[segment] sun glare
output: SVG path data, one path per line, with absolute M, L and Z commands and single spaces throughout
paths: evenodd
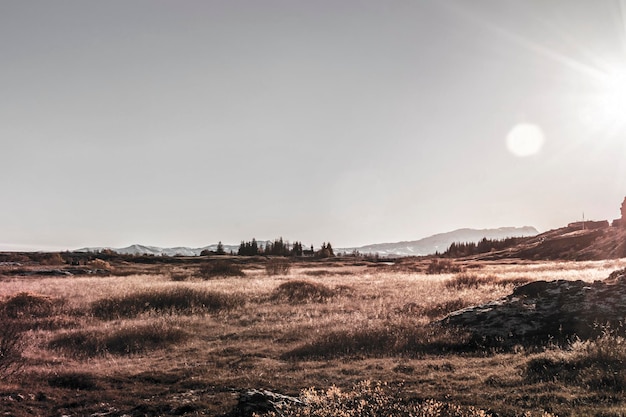
M 604 82 L 604 91 L 600 99 L 600 110 L 606 118 L 606 122 L 612 125 L 623 121 L 626 110 L 626 73 L 611 74 Z
M 544 142 L 544 134 L 541 128 L 537 125 L 526 123 L 521 123 L 514 126 L 507 136 L 506 141 L 508 150 L 514 155 L 520 157 L 525 157 L 533 155 L 540 151 Z

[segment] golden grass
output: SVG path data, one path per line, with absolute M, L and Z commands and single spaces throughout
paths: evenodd
M 524 351 L 496 352 L 468 345 L 465 335 L 437 330 L 428 324 L 454 310 L 505 296 L 524 280 L 582 279 L 592 281 L 606 278 L 611 271 L 626 266 L 626 260 L 594 262 L 534 262 L 465 264 L 461 279 L 459 273 L 425 274 L 428 262 L 404 260 L 394 265 L 377 265 L 365 262 L 294 263 L 286 274 L 268 276 L 262 264 L 244 265 L 245 277 L 218 277 L 210 280 L 194 279 L 198 264 L 149 267 L 144 275 L 138 266 L 114 265 L 115 270 L 132 270 L 138 273 L 125 276 L 95 277 L 3 277 L 0 289 L 1 305 L 13 305 L 13 319 L 25 322 L 22 377 L 0 387 L 0 399 L 19 393 L 27 399 L 11 402 L 6 412 L 17 416 L 39 414 L 91 415 L 115 408 L 117 415 L 173 415 L 183 404 L 196 404 L 195 414 L 218 415 L 231 410 L 236 401 L 232 388 L 266 388 L 293 395 L 314 386 L 321 402 L 333 385 L 345 396 L 356 395 L 354 388 L 363 380 L 382 381 L 407 405 L 431 402 L 469 410 L 491 410 L 503 415 L 543 415 L 544 411 L 560 415 L 600 415 L 614 412 L 626 398 L 616 383 L 603 393 L 597 388 L 602 375 L 583 386 L 569 378 L 548 379 L 551 371 L 565 369 L 585 356 L 602 359 L 589 348 L 575 357 L 568 351 L 556 349 L 541 353 Z M 238 301 L 224 308 L 209 309 L 183 304 L 190 298 L 210 293 Z M 110 304 L 106 315 L 94 314 L 98 303 Z M 55 321 L 56 326 L 35 326 L 41 320 Z M 120 314 L 128 301 L 132 314 Z M 186 276 L 186 280 L 172 280 L 173 275 Z M 66 399 L 71 391 L 73 408 Z M 544 365 L 549 368 L 544 376 L 540 371 Z

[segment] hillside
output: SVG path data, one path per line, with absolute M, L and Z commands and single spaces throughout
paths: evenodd
M 495 229 L 473 229 L 467 228 L 459 229 L 449 232 L 437 234 L 419 240 L 390 243 L 385 243 L 368 245 L 356 248 L 344 248 L 336 250 L 339 252 L 345 252 L 349 253 L 355 251 L 366 254 L 378 254 L 382 256 L 423 256 L 445 251 L 453 242 L 477 242 L 484 238 L 491 239 L 503 239 L 509 237 L 523 237 L 534 236 L 539 233 L 534 227 L 528 226 L 522 227 L 503 227 Z
M 526 238 L 516 245 L 502 250 L 470 256 L 476 260 L 496 260 L 508 258 L 516 258 L 534 260 L 593 260 L 612 259 L 626 257 L 626 228 L 618 227 L 606 227 L 595 229 L 582 229 L 575 225 L 548 231 L 535 236 Z

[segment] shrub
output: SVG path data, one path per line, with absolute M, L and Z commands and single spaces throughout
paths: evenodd
M 385 323 L 374 326 L 368 326 L 360 329 L 332 331 L 321 335 L 314 341 L 303 345 L 283 355 L 284 359 L 303 358 L 325 359 L 342 357 L 371 356 L 417 355 L 430 353 L 437 354 L 448 351 L 459 352 L 475 351 L 479 346 L 472 341 L 469 335 L 454 329 L 450 329 L 434 326 L 424 327 L 408 324 Z
M 466 289 L 477 288 L 483 285 L 492 284 L 496 283 L 499 280 L 494 276 L 487 276 L 485 277 L 472 274 L 463 273 L 457 275 L 453 278 L 445 282 L 445 287 L 451 289 L 459 290 Z
M 292 280 L 279 285 L 273 292 L 273 299 L 287 301 L 291 303 L 316 302 L 324 302 L 336 295 L 334 291 L 322 284 L 303 280 Z
M 75 372 L 70 372 L 66 373 L 58 374 L 48 377 L 48 384 L 53 387 L 75 390 L 94 390 L 98 388 L 93 375 L 85 373 Z
M 456 264 L 450 260 L 446 259 L 433 259 L 427 268 L 426 273 L 429 274 L 459 273 L 464 271 L 461 265 Z
M 113 269 L 110 263 L 104 260 L 100 259 L 95 259 L 88 262 L 88 265 L 93 268 L 97 269 L 106 270 L 111 270 Z
M 126 355 L 140 353 L 165 347 L 186 340 L 188 336 L 185 332 L 178 328 L 170 327 L 163 323 L 153 323 L 148 325 L 136 326 L 129 325 L 110 330 L 84 330 L 65 333 L 57 336 L 49 342 L 49 348 L 63 351 L 70 354 L 86 357 L 91 357 L 105 354 Z
M 337 416 L 350 417 L 373 416 L 403 417 L 407 416 L 424 417 L 483 417 L 487 415 L 484 411 L 469 407 L 463 407 L 433 400 L 429 400 L 418 403 L 408 403 L 400 400 L 398 393 L 392 394 L 387 386 L 380 383 L 373 383 L 369 381 L 364 381 L 357 384 L 349 391 L 345 392 L 334 386 L 325 391 L 313 389 L 304 390 L 301 394 L 302 404 L 290 402 L 276 404 L 277 411 L 272 411 L 266 415 L 273 417 L 332 417 Z
M 282 275 L 286 275 L 290 272 L 291 268 L 291 264 L 289 260 L 285 259 L 278 258 L 274 258 L 267 261 L 265 266 L 266 272 L 268 276 Z
M 39 261 L 41 265 L 62 265 L 66 263 L 59 253 L 49 253 L 51 254 L 46 254 L 41 257 L 40 261 Z
M 52 314 L 54 305 L 51 299 L 47 297 L 25 292 L 23 292 L 9 298 L 9 299 L 1 304 L 2 313 L 7 317 L 14 319 L 47 317 Z
M 449 300 L 445 302 L 436 304 L 429 306 L 423 310 L 423 315 L 431 319 L 445 316 L 455 311 L 460 310 L 467 307 L 471 305 L 472 303 L 462 298 L 456 298 L 458 299 Z
M 0 380 L 5 379 L 19 372 L 24 365 L 24 361 L 22 354 L 24 347 L 23 334 L 17 322 L 11 320 L 7 320 L 0 325 Z
M 240 296 L 216 292 L 186 288 L 170 288 L 144 291 L 119 297 L 106 298 L 93 302 L 91 306 L 91 313 L 101 319 L 110 320 L 135 317 L 143 313 L 183 313 L 187 314 L 213 312 L 232 309 L 243 304 L 243 300 Z
M 553 352 L 548 352 L 527 362 L 524 372 L 525 379 L 529 382 L 559 382 L 599 391 L 626 391 L 626 370 L 624 366 L 626 362 L 626 339 L 613 332 L 607 331 L 594 340 L 578 341 L 572 344 L 571 351 L 558 356 Z
M 201 266 L 199 272 L 200 276 L 204 279 L 208 279 L 220 277 L 229 277 L 238 276 L 242 277 L 246 275 L 245 274 L 239 265 L 226 261 L 221 260 L 217 261 L 206 263 Z

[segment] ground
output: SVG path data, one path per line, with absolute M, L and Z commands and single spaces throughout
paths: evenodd
M 591 281 L 605 279 L 612 271 L 626 266 L 626 260 L 575 262 L 537 262 L 514 260 L 472 262 L 446 261 L 434 268 L 430 259 L 406 259 L 389 262 L 352 258 L 292 261 L 287 268 L 268 268 L 264 257 L 243 263 L 237 258 L 222 260 L 245 272 L 243 276 L 221 276 L 205 266 L 217 258 L 190 258 L 168 263 L 139 263 L 128 259 L 101 261 L 84 266 L 46 265 L 30 262 L 5 263 L 0 266 L 0 296 L 4 328 L 0 333 L 0 342 L 10 340 L 12 330 L 21 335 L 20 356 L 0 367 L 4 377 L 0 387 L 0 404 L 6 415 L 130 416 L 157 415 L 223 415 L 231 412 L 242 389 L 260 388 L 294 396 L 311 387 L 324 391 L 334 386 L 348 393 L 364 381 L 380 382 L 400 402 L 422 404 L 429 399 L 503 416 L 555 414 L 561 416 L 592 415 L 613 416 L 626 415 L 626 375 L 621 366 L 606 367 L 606 360 L 621 364 L 622 339 L 615 335 L 591 342 L 504 349 L 477 346 L 462 330 L 442 329 L 431 325 L 451 311 L 506 296 L 514 287 L 533 280 L 576 279 Z M 592 355 L 603 348 L 615 353 L 609 358 Z M 603 363 L 597 366 L 580 358 L 596 358 Z M 586 374 L 572 369 L 585 362 Z M 74 268 L 72 276 L 59 273 Z

